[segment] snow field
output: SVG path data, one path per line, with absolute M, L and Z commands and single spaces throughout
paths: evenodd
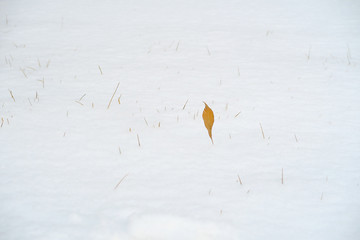
M 0 1 L 0 54 L 4 60 L 0 66 L 0 116 L 3 120 L 0 132 L 0 239 L 6 239 L 305 239 L 355 239 L 359 238 L 360 130 L 359 94 L 360 8 L 358 1 L 195 1 L 132 1 Z M 201 117 L 203 106 L 205 100 L 215 113 L 212 146 Z M 118 83 L 120 83 L 108 110 L 108 105 Z

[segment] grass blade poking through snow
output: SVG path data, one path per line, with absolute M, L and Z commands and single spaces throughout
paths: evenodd
M 184 110 L 187 104 L 189 99 L 188 98 L 184 105 L 182 109 L 183 110 Z
M 238 180 L 240 184 L 241 186 L 242 184 L 242 182 L 240 177 L 238 173 L 237 177 L 238 175 Z
M 117 85 L 117 86 L 109 102 L 107 109 L 109 109 L 110 106 L 114 96 L 115 95 L 120 83 L 120 81 Z
M 98 67 L 100 71 L 101 75 L 103 75 L 102 69 L 101 68 L 99 64 Z
M 12 98 L 14 102 L 16 102 L 12 92 L 9 88 L 8 90 L 11 96 L 11 98 Z
M 263 138 L 264 140 L 265 138 L 265 136 L 261 123 L 259 123 L 261 130 Z
M 121 183 L 129 174 L 126 174 L 117 184 L 114 188 L 115 191 L 117 188 Z
M 139 136 L 137 133 L 138 146 L 141 147 Z
M 241 111 L 237 113 L 234 117 L 235 119 L 241 112 Z

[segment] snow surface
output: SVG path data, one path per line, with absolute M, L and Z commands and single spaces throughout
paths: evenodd
M 360 2 L 356 0 L 248 1 L 213 1 L 207 0 L 141 1 L 82 1 L 0 0 L 0 117 L 3 121 L 0 130 L 0 239 L 155 239 L 360 239 Z M 207 102 L 216 115 L 213 130 L 214 146 L 210 141 L 201 116 L 204 106 L 203 101 Z M 119 86 L 108 110 L 106 109 L 119 81 Z

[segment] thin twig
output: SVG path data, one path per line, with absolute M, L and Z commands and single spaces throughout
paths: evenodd
M 84 104 L 79 101 L 74 101 L 77 103 L 83 106 Z
M 241 112 L 241 111 L 237 113 L 234 117 L 235 119 Z
M 110 105 L 117 90 L 119 86 L 120 82 L 117 84 L 117 86 L 109 102 L 107 109 L 109 109 Z
M 283 185 L 284 183 L 283 171 L 283 167 L 282 170 L 282 176 L 281 181 Z
M 28 78 L 26 74 L 24 69 L 20 68 L 20 70 L 26 78 Z
M 127 175 L 123 176 L 123 178 L 121 178 L 121 179 L 114 188 L 115 191 L 117 188 L 121 183 L 129 174 L 125 174 Z
M 82 95 L 82 97 L 77 101 L 81 101 L 86 95 L 86 93 Z
M 240 177 L 238 173 L 237 177 L 238 175 L 238 179 L 241 186 L 242 184 L 242 182 Z
M 189 99 L 188 98 L 184 105 L 182 110 L 184 110 L 187 104 Z
M 137 133 L 138 146 L 141 147 L 140 140 L 139 139 L 139 135 Z
M 101 68 L 99 64 L 98 67 L 100 71 L 101 75 L 103 75 L 102 69 Z
M 265 137 L 263 129 L 261 123 L 259 123 L 260 125 L 261 130 L 263 138 L 264 140 L 265 138 Z
M 12 98 L 14 102 L 16 102 L 12 92 L 9 88 L 8 91 L 9 91 Z

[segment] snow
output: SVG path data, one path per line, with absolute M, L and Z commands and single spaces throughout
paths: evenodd
M 360 94 L 360 2 L 351 0 L 317 1 L 234 1 L 188 1 L 111 1 L 20 1 L 2 0 L 0 4 L 0 107 L 0 190 L 0 239 L 291 239 L 360 239 Z M 203 100 L 211 107 L 215 115 L 212 145 L 201 116 L 204 107 Z M 108 110 L 109 101 L 119 81 L 119 86 Z

